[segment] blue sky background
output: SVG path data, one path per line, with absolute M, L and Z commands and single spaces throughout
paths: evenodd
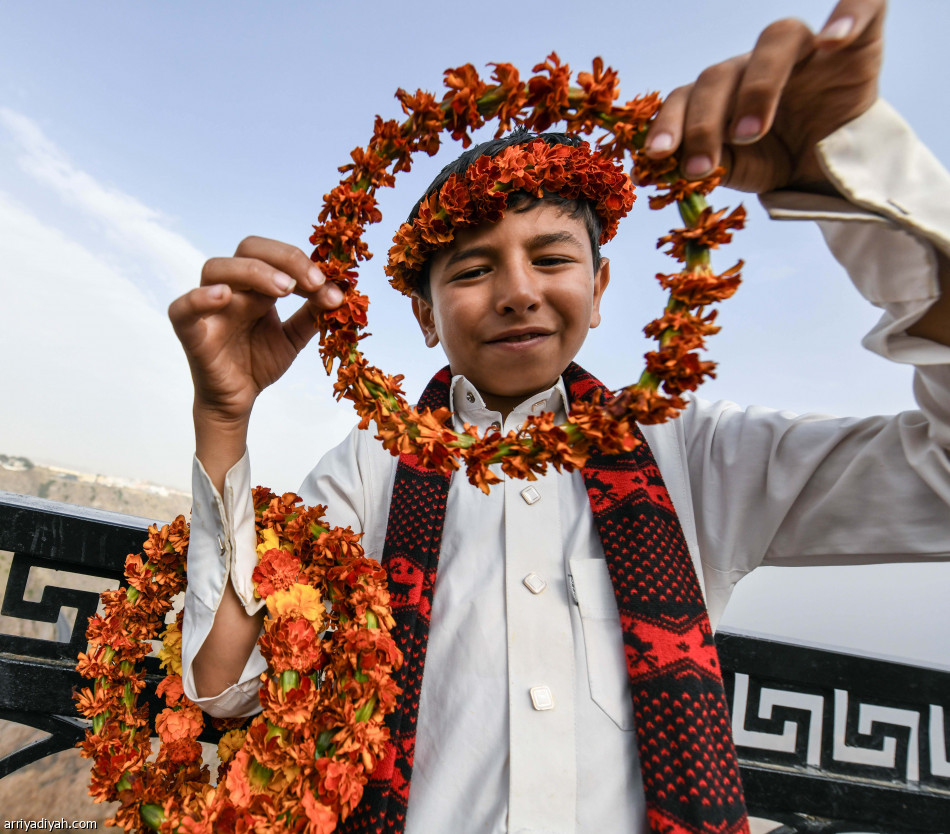
M 440 89 L 443 68 L 510 60 L 525 75 L 553 49 L 578 72 L 598 54 L 619 71 L 625 96 L 688 83 L 707 64 L 747 50 L 768 21 L 793 13 L 820 27 L 833 5 L 813 0 L 727 4 L 690 0 L 602 2 L 592 6 L 561 1 L 465 5 L 421 1 L 411 3 L 89 2 L 0 2 L 0 286 L 2 290 L 0 451 L 87 470 L 187 487 L 192 446 L 188 369 L 164 313 L 170 300 L 195 284 L 204 258 L 230 253 L 247 233 L 280 238 L 304 247 L 324 194 L 338 179 L 336 168 L 371 135 L 373 115 L 398 116 L 395 87 Z M 909 369 L 890 365 L 861 349 L 859 339 L 877 318 L 828 255 L 814 226 L 769 222 L 754 197 L 722 191 L 716 205 L 746 203 L 750 226 L 717 260 L 724 268 L 740 256 L 747 261 L 744 287 L 720 314 L 724 330 L 710 342 L 710 357 L 720 362 L 720 377 L 703 388 L 706 397 L 840 414 L 892 413 L 912 406 Z M 945 567 L 761 571 L 744 582 L 727 618 L 737 625 L 885 654 L 915 657 L 950 667 L 950 653 L 925 635 L 948 617 L 936 588 L 947 586 Z M 250 442 L 256 480 L 280 489 L 295 488 L 316 459 L 353 425 L 352 411 L 330 400 L 330 386 L 313 349 L 258 404 Z M 652 275 L 670 267 L 653 243 L 677 218 L 647 211 L 645 197 L 605 252 L 613 261 L 604 321 L 579 358 L 613 387 L 637 377 L 646 345 L 638 330 L 663 304 Z M 950 6 L 943 0 L 901 0 L 889 12 L 882 90 L 942 160 L 950 161 L 946 124 L 946 32 L 950 30 Z M 406 373 L 408 394 L 416 396 L 442 358 L 425 349 L 406 302 L 385 285 L 381 263 L 393 231 L 438 168 L 460 150 L 451 142 L 436 160 L 423 159 L 380 201 L 385 220 L 367 236 L 375 257 L 360 276 L 373 302 L 367 356 L 388 371 Z

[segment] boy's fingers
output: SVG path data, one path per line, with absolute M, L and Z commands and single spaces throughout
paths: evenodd
M 226 306 L 231 297 L 231 289 L 226 285 L 218 284 L 194 289 L 177 298 L 169 304 L 168 315 L 177 333 L 202 317 L 219 310 Z
M 286 272 L 263 260 L 236 256 L 229 258 L 211 258 L 204 264 L 201 275 L 200 286 L 227 285 L 234 291 L 243 292 L 251 291 L 272 297 L 280 297 L 290 294 L 297 286 L 297 280 Z
M 807 56 L 813 49 L 814 37 L 810 29 L 799 20 L 785 19 L 769 25 L 760 35 L 755 48 L 749 57 L 735 95 L 729 135 L 730 141 L 740 144 L 755 142 L 771 129 L 775 114 L 789 78 L 797 63 Z
M 318 331 L 316 316 L 317 312 L 312 301 L 304 304 L 283 323 L 283 329 L 286 336 L 298 354 L 302 351 L 307 344 Z
M 297 283 L 300 289 L 308 293 L 316 291 L 325 281 L 323 274 L 304 252 L 295 246 L 275 240 L 254 236 L 250 236 L 241 241 L 235 252 L 235 257 L 259 260 L 284 273 Z
M 886 4 L 885 0 L 840 0 L 816 38 L 818 47 L 829 49 L 841 48 L 861 40 L 880 38 Z

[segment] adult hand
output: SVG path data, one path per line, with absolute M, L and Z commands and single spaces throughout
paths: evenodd
M 803 22 L 789 18 L 773 23 L 762 32 L 752 51 L 704 69 L 695 82 L 672 91 L 652 125 L 645 144 L 649 155 L 660 158 L 677 151 L 683 171 L 692 179 L 704 176 L 721 163 L 727 168 L 726 184 L 740 190 L 760 193 L 784 187 L 825 188 L 828 181 L 819 165 L 815 149 L 819 141 L 869 108 L 876 98 L 882 54 L 885 0 L 840 0 L 822 30 L 815 35 Z
M 322 273 L 301 250 L 286 243 L 250 236 L 241 242 L 232 258 L 211 258 L 203 267 L 200 286 L 175 300 L 169 307 L 169 317 L 187 355 L 194 381 L 196 422 L 200 416 L 216 422 L 246 426 L 254 402 L 262 389 L 276 381 L 287 369 L 316 332 L 315 317 L 319 310 L 337 308 L 343 299 L 339 287 L 326 283 Z M 295 292 L 307 301 L 285 321 L 281 321 L 275 308 L 276 300 Z

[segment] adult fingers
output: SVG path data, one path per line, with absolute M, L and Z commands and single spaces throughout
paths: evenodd
M 702 72 L 693 86 L 687 103 L 683 128 L 683 138 L 681 156 L 682 171 L 690 178 L 699 178 L 711 172 L 720 162 L 723 145 L 726 141 L 725 130 L 732 116 L 735 91 L 741 79 L 746 58 L 742 56 L 709 67 Z
M 651 124 L 646 137 L 644 147 L 649 156 L 658 157 L 668 156 L 678 147 L 682 138 L 682 125 L 686 110 L 692 85 L 686 85 L 673 90 L 664 101 L 661 108 Z
M 842 48 L 858 42 L 879 39 L 882 32 L 886 6 L 886 0 L 840 0 L 816 38 L 818 46 L 828 49 Z
M 778 106 L 789 78 L 796 65 L 814 49 L 814 36 L 810 29 L 798 19 L 783 19 L 770 24 L 760 35 L 754 49 L 748 59 L 735 93 L 729 140 L 741 145 L 755 142 L 771 129 Z
M 676 89 L 667 98 L 648 131 L 645 147 L 650 156 L 659 157 L 666 156 L 682 144 L 681 158 L 684 172 L 691 177 L 701 177 L 709 172 L 721 162 L 726 127 L 733 111 L 732 102 L 736 88 L 741 78 L 746 56 L 739 56 L 709 67 L 703 71 L 694 83 Z

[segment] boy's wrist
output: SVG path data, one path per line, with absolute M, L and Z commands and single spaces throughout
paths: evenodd
M 223 415 L 217 410 L 195 402 L 193 411 L 195 433 L 196 455 L 217 490 L 223 495 L 225 478 L 228 472 L 244 455 L 246 448 L 250 414 L 234 417 Z

